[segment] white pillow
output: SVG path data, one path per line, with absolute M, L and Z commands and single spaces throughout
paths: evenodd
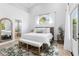
M 37 33 L 50 33 L 50 28 L 34 28 L 34 32 Z
M 44 31 L 44 33 L 50 33 L 50 28 L 45 28 Z

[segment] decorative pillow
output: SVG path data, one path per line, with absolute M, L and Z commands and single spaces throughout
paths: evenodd
M 35 28 L 34 31 L 36 33 L 50 33 L 50 28 Z
M 50 33 L 50 28 L 45 28 L 44 31 L 44 33 Z
M 42 29 L 38 28 L 35 28 L 34 31 L 36 33 L 43 33 Z

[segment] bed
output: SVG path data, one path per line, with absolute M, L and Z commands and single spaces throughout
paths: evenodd
M 29 33 L 22 34 L 22 36 L 20 40 L 19 41 L 19 45 L 20 47 L 20 42 L 23 43 L 27 44 L 27 50 L 29 50 L 28 46 L 30 45 L 36 47 L 38 47 L 38 54 L 40 54 L 41 46 L 43 49 L 44 47 L 43 48 L 44 45 L 44 44 L 48 46 L 49 48 L 51 44 L 50 42 L 51 42 L 53 37 L 54 37 L 53 33 L 51 33 L 52 29 L 48 28 L 35 28 L 34 31 L 33 31 Z M 33 50 L 34 50 L 34 49 L 33 48 Z
M 22 39 L 29 40 L 39 42 L 41 42 L 48 45 L 49 47 L 50 45 L 50 41 L 51 41 L 53 37 L 52 33 L 50 33 L 50 28 L 35 28 L 33 32 L 24 34 L 23 33 L 22 37 L 23 38 L 19 40 L 22 41 Z
M 52 38 L 53 37 L 51 33 L 26 33 L 28 34 L 24 34 L 22 38 L 26 40 L 36 41 L 37 42 L 41 42 L 45 44 L 49 44 L 47 45 L 50 46 L 50 42 Z M 21 38 L 21 40 L 22 40 L 22 39 Z

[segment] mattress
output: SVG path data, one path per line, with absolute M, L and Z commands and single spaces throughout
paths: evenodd
M 48 44 L 48 46 L 50 46 L 50 42 L 53 36 L 51 33 L 26 33 L 28 34 L 24 34 L 23 33 L 22 38 L 26 40 L 36 41 L 42 43 L 40 42 Z

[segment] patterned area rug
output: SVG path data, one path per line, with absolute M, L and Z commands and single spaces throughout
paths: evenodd
M 14 46 L 7 48 L 0 48 L 0 54 L 4 56 L 38 56 L 29 51 L 27 51 L 21 48 L 20 49 L 16 43 Z M 54 46 L 52 47 L 51 47 L 46 51 L 41 53 L 41 56 L 58 56 L 59 52 L 58 54 L 58 49 Z

